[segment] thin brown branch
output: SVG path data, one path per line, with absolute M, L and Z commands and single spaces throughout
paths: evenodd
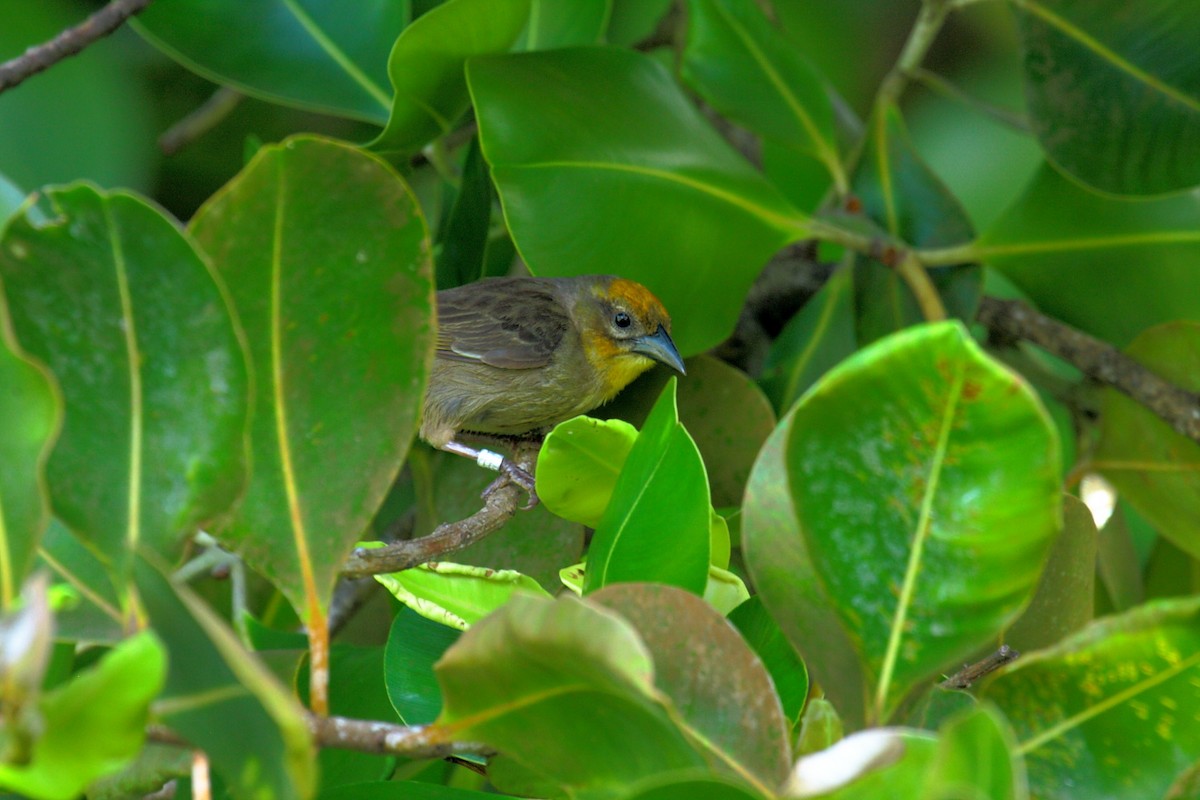
M 1165 421 L 1178 433 L 1200 443 L 1200 395 L 1186 390 L 1166 380 L 1112 346 L 1037 312 L 1023 302 L 985 297 L 981 303 L 977 319 L 995 334 L 1010 340 L 1026 340 L 1069 362 L 1090 378 L 1121 391 Z
M 447 741 L 445 731 L 431 726 L 405 726 L 382 722 L 336 717 L 309 715 L 308 720 L 310 730 L 319 746 L 351 750 L 368 753 L 400 755 L 415 759 L 445 758 L 457 755 L 491 755 L 494 751 L 482 744 Z
M 157 139 L 157 144 L 164 155 L 174 155 L 208 132 L 227 117 L 241 102 L 244 98 L 243 94 L 229 87 L 220 87 L 202 104 L 173 125 Z
M 140 12 L 150 4 L 153 0 L 114 0 L 93 14 L 80 24 L 65 30 L 47 42 L 27 49 L 23 54 L 0 65 L 0 92 L 15 87 L 29 77 L 50 67 L 62 60 L 80 52 L 88 46 L 119 28 L 128 18 Z
M 1021 654 L 1007 645 L 1002 645 L 997 651 L 978 662 L 966 666 L 941 682 L 940 687 L 951 689 L 966 689 L 982 678 L 1018 658 Z
M 440 525 L 429 535 L 414 540 L 398 541 L 381 548 L 358 548 L 352 552 L 342 570 L 342 577 L 358 578 L 408 569 L 427 562 L 437 560 L 447 554 L 464 548 L 501 528 L 518 510 L 524 490 L 511 481 L 498 487 L 485 497 L 483 508 L 466 519 Z M 514 461 L 531 474 L 540 444 L 519 441 L 514 448 Z

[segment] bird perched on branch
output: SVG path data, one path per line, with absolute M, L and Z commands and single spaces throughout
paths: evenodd
M 604 403 L 658 361 L 684 373 L 683 362 L 670 336 L 670 317 L 660 301 L 642 285 L 620 277 L 591 275 L 569 278 L 508 277 L 487 279 L 437 293 L 438 324 L 435 359 L 423 407 L 420 437 L 436 448 L 475 459 L 480 465 L 504 473 L 530 493 L 530 507 L 537 502 L 532 475 L 493 451 L 468 446 L 457 440 L 460 432 L 516 436 L 539 432 Z

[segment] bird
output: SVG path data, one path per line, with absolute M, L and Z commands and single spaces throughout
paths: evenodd
M 660 300 L 639 282 L 611 275 L 586 275 L 574 277 L 495 277 L 436 292 L 437 320 L 435 355 L 423 404 L 419 436 L 433 447 L 476 460 L 479 465 L 503 474 L 485 496 L 506 477 L 529 492 L 528 508 L 538 503 L 533 475 L 500 454 L 459 442 L 460 434 L 481 434 L 502 437 L 538 436 L 556 424 L 600 406 L 658 362 L 686 375 L 683 361 L 670 335 L 671 318 Z

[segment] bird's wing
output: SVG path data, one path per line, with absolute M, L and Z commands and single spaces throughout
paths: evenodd
M 438 292 L 438 324 L 436 356 L 441 359 L 483 363 L 504 369 L 530 369 L 546 366 L 571 324 L 567 312 L 551 287 L 526 281 L 497 280 Z

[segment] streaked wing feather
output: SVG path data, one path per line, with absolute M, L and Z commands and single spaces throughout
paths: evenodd
M 572 322 L 550 285 L 523 280 L 504 279 L 438 292 L 438 328 L 436 356 L 443 359 L 483 363 L 504 369 L 531 369 L 546 366 Z

